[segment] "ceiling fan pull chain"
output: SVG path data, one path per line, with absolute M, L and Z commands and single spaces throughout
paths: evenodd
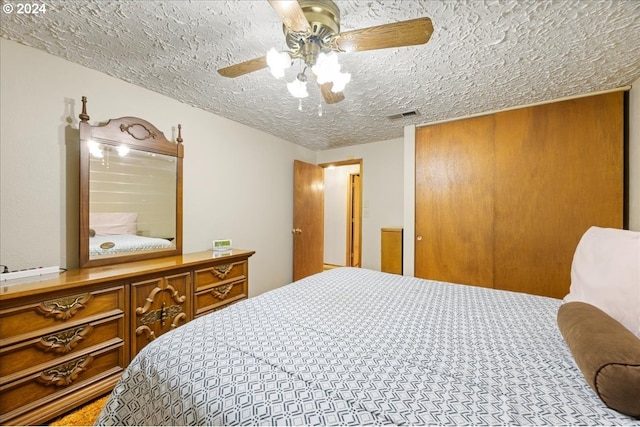
M 301 111 L 302 111 L 302 98 L 299 98 L 299 103 L 298 110 Z
M 322 104 L 320 104 L 322 103 L 318 104 L 318 116 L 321 117 L 322 117 L 323 113 Z

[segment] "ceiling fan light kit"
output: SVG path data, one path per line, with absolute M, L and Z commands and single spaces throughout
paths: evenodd
M 306 69 L 310 68 L 320 86 L 320 91 L 327 105 L 344 100 L 343 90 L 351 79 L 351 74 L 341 71 L 336 52 L 364 51 L 424 44 L 429 40 L 433 31 L 431 20 L 425 17 L 340 33 L 340 10 L 332 0 L 269 0 L 270 4 L 282 20 L 285 39 L 289 51 L 279 52 L 273 47 L 265 56 L 219 69 L 219 75 L 232 78 L 268 67 L 275 78 L 284 78 L 286 69 L 290 68 L 294 60 L 299 59 L 304 63 L 304 67 L 293 82 L 287 83 L 288 92 L 297 99 L 308 98 Z

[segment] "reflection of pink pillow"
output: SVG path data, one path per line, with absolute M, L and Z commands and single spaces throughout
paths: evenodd
M 640 232 L 607 228 L 591 227 L 582 237 L 576 249 L 572 264 L 570 293 L 564 298 L 564 302 L 581 301 L 594 305 L 619 322 L 640 338 Z
M 109 235 L 122 235 L 126 234 L 133 235 L 137 235 L 137 213 L 91 213 L 89 221 L 90 223 L 90 228 L 94 230 L 96 235 L 100 236 Z

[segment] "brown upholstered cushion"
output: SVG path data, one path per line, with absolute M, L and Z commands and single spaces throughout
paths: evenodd
M 589 384 L 607 406 L 620 412 L 640 419 L 640 339 L 614 319 L 597 307 L 581 302 L 570 302 L 562 305 L 559 310 L 557 319 L 560 330 L 578 366 Z

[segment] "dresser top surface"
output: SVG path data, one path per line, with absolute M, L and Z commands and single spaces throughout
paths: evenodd
M 211 250 L 154 259 L 104 266 L 69 270 L 64 272 L 34 277 L 4 281 L 0 282 L 0 302 L 25 296 L 94 284 L 107 281 L 118 280 L 125 280 L 133 277 L 180 268 L 187 268 L 211 262 L 232 262 L 252 256 L 256 252 L 242 249 L 233 249 L 223 252 L 216 252 Z

